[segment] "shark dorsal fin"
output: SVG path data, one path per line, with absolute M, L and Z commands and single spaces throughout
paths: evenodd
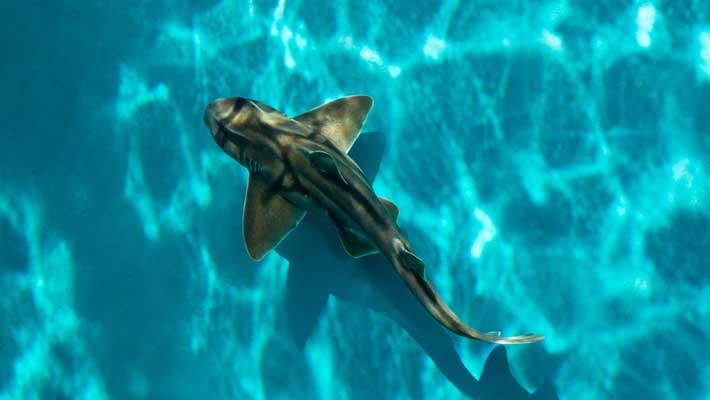
M 382 197 L 379 197 L 380 202 L 383 204 L 390 214 L 395 221 L 396 221 L 399 215 L 399 210 L 397 206 L 394 203 L 387 199 Z
M 311 126 L 334 143 L 337 148 L 345 153 L 347 153 L 356 139 L 364 123 L 368 113 L 372 107 L 373 101 L 371 97 L 362 95 L 345 97 L 329 102 L 296 117 L 294 119 L 300 122 Z
M 301 208 L 295 206 L 279 195 L 271 191 L 264 180 L 253 175 L 249 179 L 244 208 L 243 223 L 244 238 L 250 257 L 255 260 L 260 260 L 286 236 L 298 223 L 303 217 L 305 213 Z

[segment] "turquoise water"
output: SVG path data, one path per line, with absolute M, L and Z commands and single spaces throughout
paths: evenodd
M 506 348 L 513 382 L 531 392 L 545 383 L 563 399 L 704 399 L 710 397 L 710 125 L 710 5 L 704 1 L 512 1 L 374 2 L 212 1 L 2 3 L 0 7 L 4 42 L 2 135 L 0 163 L 0 399 L 293 399 L 448 399 L 467 398 L 400 324 L 355 299 L 331 297 L 319 314 L 303 350 L 289 339 L 283 322 L 290 263 L 274 252 L 258 263 L 249 260 L 242 240 L 241 213 L 247 173 L 216 146 L 201 118 L 206 104 L 217 97 L 242 96 L 257 99 L 293 116 L 344 94 L 369 94 L 376 101 L 363 130 L 380 132 L 386 143 L 374 188 L 400 207 L 399 222 L 442 296 L 464 321 L 479 329 L 546 335 L 543 343 Z M 312 255 L 316 281 L 348 286 L 353 263 L 336 253 L 325 228 L 304 229 L 305 251 Z M 443 361 L 460 360 L 477 379 L 493 346 L 437 333 L 457 350 Z M 374 281 L 361 286 L 363 296 L 390 290 Z M 373 257 L 362 266 L 391 268 Z M 506 367 L 492 371 L 494 376 L 509 377 Z

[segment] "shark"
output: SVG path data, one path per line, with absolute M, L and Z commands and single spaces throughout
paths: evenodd
M 435 321 L 409 292 L 407 287 L 382 254 L 377 253 L 354 259 L 343 251 L 336 229 L 327 219 L 308 213 L 299 224 L 298 229 L 286 237 L 275 249 L 278 254 L 288 261 L 289 267 L 286 283 L 286 289 L 281 310 L 284 328 L 291 342 L 302 351 L 313 334 L 329 299 L 334 298 L 374 312 L 389 319 L 406 331 L 429 357 L 448 380 L 464 395 L 480 399 L 543 400 L 558 400 L 554 385 L 549 381 L 530 394 L 511 374 L 505 347 L 497 344 L 487 358 L 479 379 L 475 378 L 464 364 L 455 348 L 453 338 Z M 374 182 L 386 145 L 386 136 L 379 132 L 363 132 L 348 154 L 360 166 L 366 177 Z M 313 248 L 318 248 L 318 257 L 313 257 Z
M 295 229 L 307 213 L 325 217 L 337 228 L 340 241 L 346 253 L 355 259 L 379 253 L 393 268 L 409 290 L 434 320 L 453 333 L 466 338 L 501 344 L 519 344 L 540 342 L 544 337 L 533 333 L 504 337 L 500 331 L 483 332 L 468 326 L 449 308 L 425 275 L 425 264 L 415 253 L 397 223 L 398 207 L 389 200 L 376 195 L 369 179 L 348 153 L 359 134 L 373 105 L 373 99 L 365 95 L 354 95 L 333 100 L 292 118 L 272 107 L 256 100 L 240 97 L 219 98 L 207 105 L 203 118 L 214 140 L 225 153 L 249 170 L 249 175 L 243 211 L 243 233 L 248 255 L 259 261 Z

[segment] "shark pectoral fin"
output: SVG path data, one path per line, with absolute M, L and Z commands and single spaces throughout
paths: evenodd
M 244 238 L 249 255 L 253 260 L 260 260 L 286 236 L 298 223 L 304 217 L 305 211 L 295 206 L 279 195 L 271 191 L 265 181 L 255 176 L 251 176 L 247 188 L 243 219 Z
M 320 171 L 333 177 L 335 177 L 342 181 L 346 186 L 348 183 L 342 174 L 338 167 L 337 162 L 330 154 L 324 151 L 314 151 L 309 154 L 309 160 L 312 166 Z
M 399 215 L 399 210 L 397 206 L 394 203 L 387 199 L 382 197 L 379 197 L 380 202 L 383 204 L 395 221 L 396 221 Z
M 373 104 L 372 97 L 359 95 L 345 97 L 329 102 L 296 117 L 294 119 L 305 124 L 310 125 L 334 143 L 342 152 L 347 153 L 352 145 L 355 141 L 362 127 Z
M 359 258 L 368 255 L 376 253 L 380 250 L 376 247 L 372 242 L 358 234 L 342 226 L 339 229 L 340 238 L 344 248 L 349 255 L 354 258 Z

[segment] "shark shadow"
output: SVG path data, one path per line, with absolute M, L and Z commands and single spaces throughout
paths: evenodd
M 377 253 L 358 258 L 352 258 L 344 251 L 336 229 L 326 217 L 308 212 L 297 228 L 276 247 L 276 251 L 289 262 L 289 268 L 284 306 L 287 329 L 296 345 L 302 350 L 313 332 L 330 296 L 368 308 L 391 319 L 406 330 L 432 360 L 437 367 L 458 390 L 470 397 L 485 399 L 557 399 L 556 391 L 549 382 L 531 394 L 518 383 L 510 372 L 505 347 L 496 346 L 487 359 L 480 380 L 476 379 L 464 365 L 453 344 L 453 339 L 410 292 L 406 285 L 381 253 Z M 385 146 L 385 136 L 379 133 L 363 133 L 353 146 L 349 153 L 372 182 L 377 174 Z M 318 255 L 313 253 L 313 243 L 318 243 Z

